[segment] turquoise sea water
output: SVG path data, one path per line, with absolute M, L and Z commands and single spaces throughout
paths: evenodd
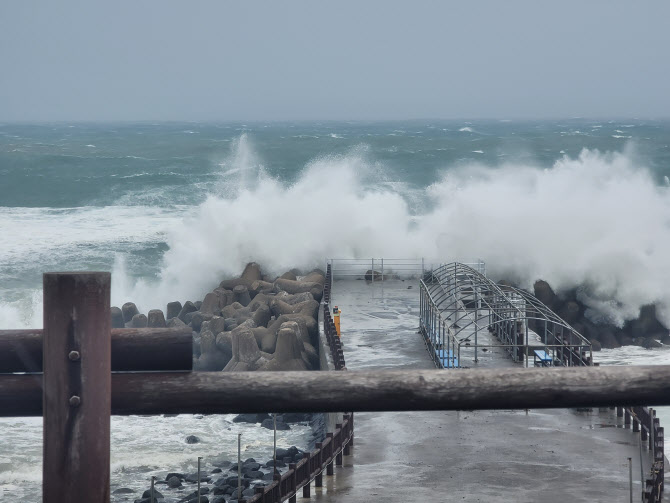
M 670 238 L 670 122 L 576 119 L 538 122 L 492 121 L 451 121 L 206 124 L 196 123 L 142 124 L 0 124 L 0 328 L 41 327 L 41 273 L 51 270 L 108 270 L 113 272 L 112 303 L 135 301 L 144 313 L 174 300 L 198 300 L 224 276 L 238 273 L 246 262 L 256 260 L 272 273 L 298 267 L 324 266 L 325 258 L 424 257 L 432 262 L 483 257 L 493 278 L 511 278 L 527 286 L 540 277 L 558 288 L 579 288 L 584 301 L 613 322 L 635 316 L 641 304 L 655 302 L 665 323 L 670 321 L 670 265 L 667 260 Z M 180 435 L 184 431 L 222 440 L 206 447 L 210 456 L 233 450 L 229 419 L 182 416 L 173 419 L 117 418 L 113 424 L 112 482 L 135 480 L 134 488 L 145 487 L 148 475 L 160 469 L 189 469 L 200 452 L 184 450 Z M 19 418 L 1 421 L 0 427 L 15 440 L 0 445 L 0 496 L 39 500 L 41 422 Z M 667 363 L 665 351 L 648 352 L 637 348 L 603 351 L 598 358 L 605 363 Z M 252 441 L 249 452 L 266 449 L 268 437 Z M 285 441 L 299 442 L 304 431 Z M 171 441 L 154 442 L 157 435 Z
M 436 260 L 478 255 L 488 260 L 489 271 L 530 281 L 540 275 L 564 288 L 586 280 L 601 297 L 633 305 L 639 292 L 618 292 L 620 285 L 607 282 L 607 274 L 646 254 L 650 262 L 660 260 L 655 247 L 664 244 L 670 234 L 662 213 L 667 207 L 666 177 L 670 176 L 670 123 L 630 119 L 606 121 L 576 119 L 538 122 L 490 121 L 486 122 L 422 121 L 371 123 L 354 122 L 213 124 L 187 123 L 148 124 L 0 124 L 0 327 L 39 326 L 39 291 L 42 271 L 53 270 L 97 269 L 114 271 L 114 300 L 130 300 L 158 307 L 171 296 L 181 300 L 205 292 L 217 275 L 236 272 L 246 260 L 263 260 L 271 268 L 322 264 L 326 256 L 428 256 Z M 337 223 L 341 239 L 335 240 L 327 226 L 304 232 L 296 228 L 317 227 L 304 211 Z M 597 255 L 612 255 L 618 245 L 626 251 L 607 265 Z M 276 254 L 276 241 L 284 240 L 284 253 Z M 549 238 L 551 249 L 533 247 Z M 520 254 L 520 241 L 528 244 Z

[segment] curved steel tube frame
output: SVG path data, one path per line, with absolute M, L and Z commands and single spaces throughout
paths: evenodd
M 551 358 L 551 365 L 572 366 L 592 365 L 592 348 L 590 342 L 534 296 L 527 292 L 514 287 L 496 284 L 478 271 L 465 264 L 454 262 L 426 272 L 420 283 L 420 327 L 436 366 L 447 368 L 461 366 L 461 348 L 466 345 L 474 351 L 474 361 L 477 362 L 478 349 L 492 345 L 481 345 L 478 340 L 480 332 L 485 329 L 493 333 L 501 343 L 494 347 L 504 347 L 515 361 L 524 361 L 529 366 L 529 349 L 543 349 Z M 529 325 L 533 326 L 542 346 L 531 346 L 529 342 Z

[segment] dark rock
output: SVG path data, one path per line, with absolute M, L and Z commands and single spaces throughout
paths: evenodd
M 127 488 L 119 488 L 113 491 L 112 490 L 112 494 L 131 494 L 135 492 L 133 489 Z
M 670 335 L 668 334 L 666 334 L 661 337 L 660 342 L 665 345 L 666 345 L 670 344 Z
M 247 286 L 241 284 L 233 287 L 233 301 L 238 302 L 243 306 L 248 306 L 251 302 L 251 298 Z
M 170 318 L 165 325 L 169 328 L 174 328 L 188 326 L 182 320 L 177 317 L 172 317 L 174 318 Z
M 557 297 L 555 293 L 551 287 L 546 281 L 542 280 L 537 280 L 534 285 L 534 295 L 543 303 L 550 308 L 553 309 L 555 308 L 557 301 Z
M 192 301 L 187 301 L 182 308 L 178 316 L 179 319 L 186 323 L 188 323 L 186 319 L 186 315 L 193 312 L 197 311 L 197 308 Z
M 171 488 L 175 488 L 180 487 L 182 486 L 180 478 L 179 478 L 175 476 L 171 476 L 167 481 L 169 487 Z
M 247 458 L 244 462 L 245 465 L 249 463 L 256 463 L 256 460 L 253 458 Z
M 291 455 L 287 449 L 281 448 L 277 448 L 276 452 L 276 456 L 278 460 L 286 457 Z
M 166 316 L 168 320 L 172 318 L 178 317 L 178 316 L 181 311 L 183 306 L 182 306 L 181 302 L 177 301 L 172 301 L 174 302 L 169 302 L 167 305 Z
M 260 306 L 253 312 L 252 319 L 257 327 L 266 327 L 271 318 L 272 314 L 269 306 L 264 304 Z
M 134 328 L 146 328 L 148 324 L 148 322 L 147 317 L 143 314 L 135 314 L 132 318 L 131 322 L 131 326 Z
M 273 473 L 271 472 L 263 475 L 262 480 L 267 481 L 272 481 L 274 478 Z M 277 466 L 281 466 L 279 460 Z M 285 464 L 284 465 L 285 467 Z
M 650 337 L 645 337 L 647 338 L 638 339 L 635 341 L 640 341 L 640 346 L 647 349 L 662 347 L 662 344 L 655 340 L 654 338 Z
M 256 471 L 260 469 L 261 465 L 254 460 L 254 461 L 248 461 L 244 462 L 243 467 L 244 470 L 252 471 Z M 252 459 L 254 458 L 249 458 Z
M 251 480 L 261 480 L 264 474 L 263 472 L 256 470 L 251 470 L 244 472 L 244 477 Z
M 185 438 L 187 444 L 192 444 L 199 443 L 200 441 L 199 437 L 198 437 L 194 435 L 190 435 Z
M 238 486 L 238 477 L 236 476 L 232 476 L 225 479 L 225 483 L 233 488 L 237 488 Z M 246 487 L 250 486 L 250 481 L 247 479 L 242 478 L 242 485 Z
M 261 424 L 262 427 L 265 428 L 272 430 L 274 429 L 274 423 L 272 419 L 271 418 L 263 421 Z M 276 427 L 278 431 L 286 431 L 291 429 L 289 425 L 285 423 L 278 421 L 276 423 Z
M 196 331 L 200 331 L 202 326 L 203 322 L 211 320 L 213 317 L 213 315 L 208 313 L 203 313 L 199 311 L 196 311 L 185 316 L 190 317 L 190 323 L 192 328 Z
M 183 480 L 185 476 L 184 475 L 184 474 L 176 472 L 169 472 L 166 477 L 165 479 L 167 482 L 170 478 L 175 477 L 180 478 L 178 479 Z
M 135 304 L 131 302 L 126 302 L 128 303 L 123 304 L 122 308 L 121 308 L 123 316 L 124 322 L 130 322 L 135 315 L 140 313 L 139 312 Z
M 194 474 L 190 474 L 185 477 L 185 481 L 191 483 L 197 483 L 198 481 L 198 474 L 196 473 L 192 473 Z M 209 476 L 201 473 L 200 482 L 209 482 L 213 479 Z
M 286 463 L 285 463 L 279 459 L 279 456 L 278 459 L 276 463 L 277 468 L 284 467 L 286 466 Z M 265 465 L 265 467 L 270 468 L 272 468 L 274 465 L 274 460 L 269 460 Z
M 581 310 L 580 305 L 575 301 L 569 301 L 564 304 L 558 314 L 559 316 L 569 324 L 573 324 L 580 318 Z
M 159 499 L 163 499 L 164 497 L 160 492 L 155 489 L 154 490 L 154 498 Z M 142 493 L 142 498 L 151 498 L 151 489 L 144 491 L 143 495 Z
M 222 471 L 222 469 L 220 468 L 215 468 L 210 472 L 213 473 L 221 473 Z
M 282 414 L 283 422 L 288 423 L 292 423 L 307 422 L 312 419 L 312 413 L 303 413 L 290 412 Z
M 595 340 L 591 340 L 592 350 L 595 351 L 601 351 L 602 347 L 601 343 L 599 341 Z
M 248 488 L 242 492 L 242 495 L 245 496 L 249 497 L 254 495 L 255 493 L 255 489 L 251 488 Z
M 366 281 L 380 281 L 382 280 L 382 276 L 381 272 L 374 270 L 367 270 L 364 276 Z
M 120 308 L 116 307 L 111 307 L 110 311 L 111 317 L 111 328 L 125 328 L 125 321 L 123 317 L 123 314 Z
M 214 315 L 218 315 L 221 310 L 220 300 L 220 296 L 213 292 L 209 292 L 205 297 L 200 308 L 201 312 L 210 314 Z
M 612 330 L 608 327 L 604 327 L 599 331 L 598 336 L 598 340 L 600 341 L 602 348 L 611 349 L 621 347 Z
M 154 328 L 162 328 L 166 327 L 166 321 L 163 312 L 159 309 L 153 309 L 148 312 L 148 319 L 147 326 Z

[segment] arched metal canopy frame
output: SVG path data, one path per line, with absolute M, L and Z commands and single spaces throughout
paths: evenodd
M 461 345 L 471 346 L 474 337 L 474 361 L 477 362 L 477 350 L 484 345 L 478 343 L 479 331 L 488 330 L 496 335 L 501 342 L 495 346 L 507 348 L 517 362 L 525 356 L 526 366 L 529 361 L 529 322 L 542 329 L 537 333 L 547 354 L 551 354 L 551 363 L 566 366 L 592 364 L 592 348 L 590 342 L 532 294 L 517 288 L 496 283 L 466 264 L 454 262 L 442 265 L 426 273 L 420 283 L 421 295 L 421 329 L 437 365 L 443 367 L 460 366 Z

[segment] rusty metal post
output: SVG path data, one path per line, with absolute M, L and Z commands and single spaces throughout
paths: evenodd
M 43 503 L 78 501 L 83 497 L 94 503 L 108 503 L 110 499 L 110 425 L 111 403 L 111 335 L 110 296 L 111 274 L 104 272 L 46 273 L 43 277 L 44 312 L 43 447 Z

